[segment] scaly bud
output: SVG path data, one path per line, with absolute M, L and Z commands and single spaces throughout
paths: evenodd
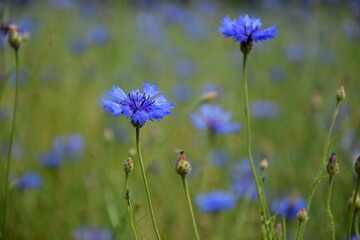
M 330 176 L 334 176 L 338 174 L 339 170 L 339 166 L 336 158 L 336 154 L 334 153 L 332 153 L 332 155 L 329 159 L 327 166 L 327 171 Z
M 253 46 L 253 42 L 251 36 L 249 37 L 248 38 L 246 42 L 242 41 L 244 42 L 241 42 L 240 47 L 241 52 L 244 54 L 249 54 L 251 51 Z
M 186 175 L 191 171 L 191 167 L 190 163 L 186 160 L 184 153 L 184 151 L 181 151 L 178 158 L 175 169 L 178 174 L 184 177 Z
M 359 156 L 356 161 L 354 165 L 354 168 L 358 175 L 360 176 L 360 156 Z
M 265 171 L 268 167 L 268 163 L 267 159 L 263 159 L 260 164 L 260 167 L 261 171 Z
M 336 97 L 337 101 L 341 101 L 345 99 L 346 94 L 345 93 L 344 87 L 342 86 L 337 90 L 336 95 Z
M 133 172 L 134 164 L 131 158 L 129 157 L 130 158 L 126 159 L 123 165 L 123 169 L 125 172 L 126 173 L 130 173 L 132 170 Z
M 282 240 L 282 227 L 281 223 L 278 223 L 275 227 L 275 239 L 278 240 Z
M 306 208 L 303 208 L 298 212 L 297 217 L 299 222 L 304 222 L 307 218 L 307 213 L 305 209 Z

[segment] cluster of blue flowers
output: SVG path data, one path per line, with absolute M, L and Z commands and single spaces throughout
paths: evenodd
M 231 193 L 217 190 L 212 192 L 196 196 L 195 200 L 195 204 L 205 213 L 217 213 L 224 210 L 229 210 L 233 209 L 236 205 L 237 201 L 236 197 Z
M 107 229 L 97 228 L 99 227 L 89 226 L 87 225 L 75 230 L 74 230 L 72 235 L 74 240 L 85 240 L 83 239 L 90 240 L 109 240 L 113 239 L 114 235 L 114 234 L 111 230 Z

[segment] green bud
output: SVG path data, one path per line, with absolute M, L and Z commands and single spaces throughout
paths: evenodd
M 21 41 L 21 37 L 16 27 L 16 30 L 10 30 L 9 33 L 8 42 L 10 45 L 14 50 L 18 50 L 20 46 Z
M 131 158 L 129 157 L 130 158 L 126 159 L 123 165 L 123 169 L 125 172 L 126 173 L 130 173 L 132 170 L 133 172 L 134 164 Z
M 191 166 L 189 162 L 186 159 L 183 151 L 181 151 L 177 161 L 175 169 L 178 174 L 182 176 L 186 176 L 191 170 Z
M 337 101 L 341 101 L 345 99 L 346 94 L 345 93 L 344 87 L 342 86 L 337 90 L 336 95 L 336 97 Z
M 334 153 L 332 153 L 332 155 L 329 159 L 327 166 L 327 171 L 330 176 L 334 176 L 338 174 L 339 172 L 339 165 L 336 158 L 336 154 Z
M 261 171 L 265 171 L 268 167 L 268 163 L 267 159 L 263 159 L 260 164 L 260 167 Z
M 356 161 L 354 165 L 354 168 L 357 174 L 360 175 L 360 156 L 359 156 Z
M 250 36 L 247 40 L 247 42 L 241 42 L 240 47 L 241 52 L 244 54 L 249 54 L 251 51 L 253 46 L 253 42 Z
M 298 212 L 297 217 L 299 222 L 304 222 L 307 218 L 307 213 L 305 209 L 306 208 L 303 208 Z

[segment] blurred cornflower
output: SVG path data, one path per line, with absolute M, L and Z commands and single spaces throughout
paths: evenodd
M 241 124 L 237 122 L 230 122 L 232 115 L 232 113 L 228 111 L 223 111 L 222 107 L 219 105 L 204 104 L 199 108 L 199 112 L 191 114 L 190 117 L 195 127 L 200 130 L 209 130 L 213 133 L 222 134 L 227 134 L 237 132 L 241 129 Z
M 253 18 L 255 17 L 250 18 L 247 14 L 243 17 L 240 13 L 239 18 L 233 20 L 232 21 L 228 15 L 223 17 L 223 21 L 220 22 L 223 26 L 219 28 L 220 32 L 227 37 L 232 37 L 235 41 L 240 42 L 249 43 L 253 41 L 255 42 L 260 41 L 265 41 L 274 38 L 277 33 L 278 26 L 274 26 L 266 29 L 260 29 L 262 24 L 259 18 Z
M 89 44 L 102 44 L 106 42 L 108 40 L 109 36 L 109 31 L 107 26 L 105 25 L 95 25 L 88 30 L 87 34 L 87 38 L 89 42 Z
M 85 145 L 85 141 L 83 137 L 80 133 L 72 133 L 66 137 L 62 136 L 56 136 L 53 141 L 53 148 L 54 152 L 62 156 L 64 156 L 72 158 L 78 158 L 81 154 L 83 151 Z
M 47 168 L 55 169 L 60 168 L 63 164 L 64 162 L 62 156 L 57 153 L 52 152 L 48 151 L 44 151 L 46 152 L 41 152 L 38 156 L 38 160 L 40 165 Z
M 305 50 L 303 46 L 298 43 L 294 42 L 292 42 L 285 46 L 285 56 L 288 61 L 294 63 L 298 63 L 304 60 L 305 56 L 304 54 Z
M 281 199 L 280 206 L 279 205 L 279 201 L 276 201 L 272 206 L 272 212 L 276 213 L 277 207 L 278 209 L 277 215 L 280 216 L 285 215 L 286 219 L 297 219 L 297 217 L 298 211 L 307 206 L 307 202 L 305 199 L 291 196 L 285 196 Z
M 26 68 L 22 67 L 21 67 L 19 71 L 19 85 L 22 86 L 25 84 L 28 79 L 29 76 Z M 11 72 L 11 76 L 10 74 L 9 79 L 11 86 L 15 87 L 16 85 L 16 70 L 14 70 Z
M 168 23 L 176 24 L 180 24 L 186 19 L 187 13 L 184 8 L 181 7 L 172 3 L 162 2 L 164 3 L 159 3 L 157 7 L 158 10 L 163 19 L 163 22 Z
M 180 59 L 176 64 L 176 70 L 177 74 L 181 77 L 189 77 L 193 75 L 195 71 L 195 67 L 193 62 L 189 60 L 185 59 Z
M 22 156 L 22 149 L 18 142 L 14 141 L 12 147 L 12 156 L 13 160 L 20 160 Z M 9 148 L 9 141 L 3 142 L 1 150 L 4 157 L 8 156 Z
M 42 177 L 38 174 L 34 172 L 30 171 L 26 171 L 18 178 L 16 183 L 14 187 L 23 191 L 34 189 L 38 189 L 42 187 L 43 183 L 43 181 Z
M 198 14 L 188 14 L 191 15 L 187 17 L 183 23 L 183 27 L 186 33 L 186 35 L 189 39 L 194 40 L 205 40 L 210 38 L 208 38 L 209 34 L 209 30 L 208 27 L 204 21 L 205 20 L 202 20 Z
M 108 92 L 111 98 L 111 100 L 102 99 L 104 104 L 104 108 L 108 108 L 110 113 L 115 116 L 122 115 L 126 116 L 127 119 L 130 118 L 130 122 L 137 128 L 144 126 L 147 120 L 153 121 L 154 118 L 159 121 L 168 114 L 171 114 L 170 110 L 174 108 L 174 102 L 167 102 L 168 98 L 164 98 L 164 93 L 161 94 L 161 91 L 158 91 L 158 85 L 155 83 L 151 86 L 148 80 L 145 84 L 142 84 L 143 90 L 144 91 L 140 92 L 139 88 L 126 95 L 122 89 L 117 86 L 113 86 L 113 92 Z
M 176 100 L 183 102 L 189 100 L 191 96 L 191 89 L 190 85 L 189 85 L 185 83 L 181 83 L 174 86 L 173 90 L 173 94 Z
M 249 200 L 257 199 L 257 196 L 256 187 L 250 163 L 248 159 L 249 158 L 242 158 L 240 162 L 235 165 L 235 167 L 234 171 L 231 175 L 232 182 L 232 186 L 238 198 L 239 197 L 244 197 Z
M 279 84 L 284 83 L 287 77 L 287 73 L 285 68 L 280 66 L 274 66 L 269 69 L 270 81 L 275 84 Z
M 276 102 L 272 101 L 266 101 L 263 100 L 259 101 L 252 101 L 250 104 L 250 113 L 253 118 L 259 118 L 257 119 L 266 118 L 274 118 L 278 116 L 280 112 L 280 108 L 278 104 Z
M 348 18 L 344 20 L 342 24 L 343 28 L 344 34 L 348 40 L 356 42 L 354 41 L 356 41 L 360 39 L 360 27 L 358 23 L 354 20 L 350 18 Z
M 212 150 L 210 155 L 211 165 L 217 167 L 221 167 L 225 166 L 228 162 L 228 151 L 227 151 L 224 149 L 215 149 L 217 150 Z
M 73 239 L 76 240 L 84 240 L 82 239 L 91 240 L 112 240 L 114 235 L 113 232 L 107 229 L 102 229 L 97 227 L 89 226 L 84 226 L 80 228 L 73 231 Z
M 214 191 L 209 193 L 204 194 L 200 194 L 195 197 L 195 203 L 196 205 L 202 212 L 207 213 L 217 213 L 224 210 L 229 210 L 233 209 L 236 205 L 237 201 L 236 197 L 231 193 L 217 190 Z
M 33 17 L 27 15 L 27 16 L 22 17 L 22 18 L 18 23 L 19 31 L 22 32 L 29 32 L 32 36 L 36 28 L 36 25 L 34 20 Z
M 76 54 L 80 55 L 84 53 L 86 48 L 85 42 L 81 39 L 77 38 L 73 39 L 69 42 L 69 47 L 71 51 L 72 52 Z
M 166 31 L 163 22 L 159 16 L 155 14 L 145 13 L 139 13 L 136 17 L 136 21 L 138 28 L 138 41 L 144 45 L 144 41 L 154 46 L 163 48 L 163 47 L 168 45 L 168 40 Z

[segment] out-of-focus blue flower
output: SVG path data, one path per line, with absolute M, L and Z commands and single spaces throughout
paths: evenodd
M 163 19 L 163 22 L 167 23 L 180 24 L 186 19 L 187 13 L 184 8 L 181 7 L 172 3 L 168 3 L 164 2 L 165 3 L 159 3 L 157 7 L 156 8 L 160 13 Z
M 36 26 L 35 22 L 33 18 L 29 16 L 25 16 L 18 22 L 17 26 L 18 24 L 19 31 L 23 32 L 27 32 L 33 35 L 36 28 Z
M 270 101 L 265 101 L 261 100 L 263 101 L 252 101 L 250 104 L 250 113 L 253 118 L 259 118 L 257 119 L 266 118 L 274 118 L 278 116 L 280 112 L 280 108 L 278 104 L 276 102 Z
M 225 166 L 228 162 L 228 151 L 227 151 L 224 149 L 220 149 L 216 150 L 212 150 L 210 156 L 210 160 L 212 165 L 216 167 L 221 167 Z
M 66 137 L 62 136 L 56 136 L 53 141 L 53 148 L 54 152 L 62 156 L 64 156 L 72 158 L 77 158 L 80 156 L 84 149 L 85 143 L 85 141 L 82 135 L 78 133 L 73 133 Z
M 303 46 L 298 43 L 294 42 L 292 42 L 285 46 L 285 56 L 287 60 L 293 63 L 298 63 L 304 60 L 305 56 L 304 54 L 305 50 Z
M 186 59 L 182 59 L 178 61 L 177 60 L 176 66 L 177 74 L 182 77 L 189 77 L 193 75 L 195 71 L 194 63 L 191 61 Z
M 183 102 L 189 100 L 191 96 L 191 88 L 188 84 L 182 83 L 183 84 L 178 84 L 174 86 L 173 90 L 173 94 L 176 100 L 179 101 Z
M 55 169 L 60 168 L 63 164 L 64 162 L 62 157 L 60 154 L 48 151 L 47 151 L 40 153 L 38 156 L 39 164 L 47 168 L 50 168 Z
M 73 236 L 74 240 L 85 240 L 83 239 L 90 240 L 109 240 L 113 239 L 113 232 L 107 229 L 102 229 L 97 227 L 89 226 L 84 226 L 80 228 L 73 231 Z
M 342 24 L 344 33 L 345 33 L 344 35 L 346 36 L 348 40 L 352 41 L 356 41 L 360 39 L 360 27 L 358 23 L 352 19 L 348 18 L 344 20 Z
M 241 129 L 240 123 L 236 122 L 230 122 L 232 115 L 232 113 L 228 111 L 223 111 L 221 105 L 216 105 L 204 104 L 199 108 L 199 112 L 191 114 L 190 117 L 195 127 L 200 130 L 209 130 L 215 133 L 222 134 L 226 134 L 230 133 L 237 132 Z
M 26 82 L 27 81 L 29 76 L 27 70 L 24 68 L 20 68 L 19 73 L 19 86 L 23 86 Z M 16 73 L 15 69 L 14 69 L 9 77 L 9 79 L 11 86 L 15 87 L 16 85 Z
M 109 35 L 109 31 L 107 26 L 105 25 L 95 25 L 88 30 L 87 34 L 87 38 L 90 44 L 102 44 L 108 41 Z
M 70 50 L 74 53 L 80 55 L 84 53 L 86 48 L 85 42 L 81 39 L 77 38 L 76 39 L 72 39 L 69 44 Z
M 350 238 L 350 240 L 358 240 L 356 236 L 357 235 L 351 235 Z M 347 239 L 346 238 L 345 235 L 342 239 L 343 240 Z
M 307 202 L 305 199 L 301 198 L 297 198 L 289 196 L 284 196 L 280 203 L 280 207 L 279 204 L 279 200 L 272 205 L 272 212 L 275 213 L 278 207 L 279 206 L 277 214 L 279 216 L 285 215 L 286 219 L 296 219 L 298 211 L 307 206 Z
M 38 189 L 42 187 L 43 183 L 43 181 L 42 177 L 38 174 L 34 172 L 30 171 L 26 171 L 19 177 L 16 184 L 15 183 L 15 188 L 19 189 L 23 191 L 34 189 Z
M 12 145 L 12 159 L 15 160 L 20 160 L 22 156 L 22 149 L 20 145 L 15 141 L 14 141 Z M 8 156 L 9 148 L 9 141 L 7 141 L 2 144 L 2 153 L 4 157 L 6 157 Z
M 286 82 L 285 81 L 287 77 L 286 69 L 280 66 L 274 66 L 269 69 L 269 73 L 271 82 L 276 84 L 280 84 L 284 82 Z
M 321 48 L 319 55 L 320 53 L 320 59 L 322 63 L 323 64 L 327 66 L 334 64 L 334 63 L 336 59 L 336 55 L 334 51 L 330 48 L 323 48 L 322 50 Z
M 0 49 L 3 49 L 5 44 L 6 37 L 2 34 L 0 32 Z
M 209 34 L 209 30 L 208 27 L 198 15 L 190 15 L 192 16 L 186 18 L 183 24 L 183 27 L 186 33 L 186 35 L 189 39 L 194 40 L 202 40 L 207 39 Z
M 257 192 L 255 182 L 253 176 L 252 169 L 248 158 L 243 158 L 240 162 L 236 164 L 234 173 L 231 174 L 232 184 L 232 186 L 235 192 L 238 197 L 244 197 L 249 200 L 257 199 Z
M 139 13 L 136 17 L 136 21 L 138 28 L 138 41 L 142 44 L 144 44 L 144 41 L 154 46 L 161 48 L 168 45 L 168 41 L 167 36 L 164 25 L 162 21 L 159 17 L 159 16 L 155 14 L 143 13 Z
M 165 98 L 161 91 L 158 91 L 158 85 L 155 83 L 151 86 L 148 80 L 146 83 L 142 85 L 144 91 L 140 92 L 139 88 L 126 95 L 122 89 L 117 86 L 113 86 L 113 92 L 109 92 L 111 100 L 102 99 L 105 108 L 108 108 L 110 113 L 115 116 L 122 115 L 126 116 L 127 120 L 129 117 L 131 122 L 135 127 L 140 127 L 144 126 L 147 120 L 153 121 L 154 118 L 159 121 L 168 114 L 171 114 L 170 110 L 174 108 L 174 103 L 167 102 L 168 98 Z
M 195 198 L 195 203 L 196 205 L 202 212 L 207 213 L 217 213 L 224 210 L 229 210 L 233 209 L 236 205 L 237 201 L 236 197 L 231 193 L 217 190 L 214 191 L 209 193 L 197 195 Z
M 274 38 L 277 33 L 278 26 L 274 26 L 266 29 L 260 29 L 262 24 L 259 18 L 253 18 L 255 17 L 250 18 L 247 14 L 243 17 L 240 13 L 239 18 L 233 20 L 232 21 L 228 15 L 223 17 L 223 21 L 220 22 L 223 26 L 219 28 L 220 32 L 227 37 L 232 37 L 235 41 L 239 42 L 243 42 L 254 41 L 254 42 L 261 41 L 266 41 Z
M 72 8 L 76 6 L 75 3 L 77 1 L 69 0 L 49 0 L 49 1 L 53 6 L 53 7 L 65 9 Z

